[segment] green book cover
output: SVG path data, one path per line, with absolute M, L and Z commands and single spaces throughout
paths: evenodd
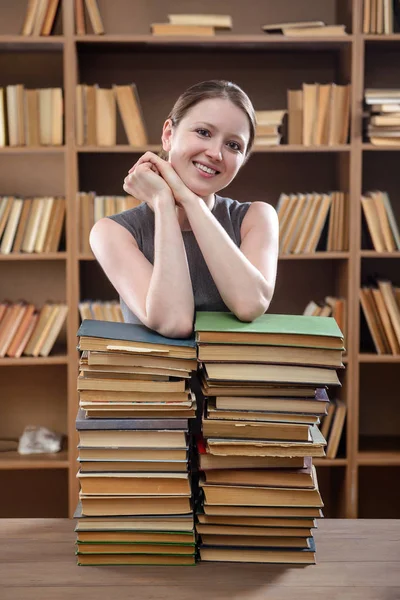
M 264 314 L 251 322 L 241 322 L 232 312 L 197 311 L 195 321 L 195 331 L 199 332 L 203 331 L 214 332 L 247 333 L 305 335 L 324 336 L 338 338 L 343 338 L 343 334 L 333 317 L 326 317 L 302 315 Z

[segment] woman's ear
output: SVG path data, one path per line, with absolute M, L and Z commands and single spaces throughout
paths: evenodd
M 162 145 L 163 149 L 165 152 L 169 152 L 171 148 L 171 140 L 173 132 L 173 128 L 172 121 L 173 120 L 169 119 L 165 121 L 163 128 L 162 136 L 161 141 L 162 139 Z

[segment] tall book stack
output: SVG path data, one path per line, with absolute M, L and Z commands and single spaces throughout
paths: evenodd
M 340 385 L 336 370 L 342 367 L 343 335 L 333 317 L 315 317 L 291 315 L 263 315 L 251 323 L 243 323 L 230 313 L 198 312 L 195 324 L 202 391 L 205 397 L 202 436 L 198 442 L 201 496 L 198 509 L 196 530 L 200 540 L 200 559 L 207 561 L 262 562 L 309 564 L 315 562 L 315 546 L 312 532 L 323 506 L 312 458 L 324 456 L 326 442 L 318 427 L 320 417 L 326 413 L 329 402 L 326 387 Z
M 195 416 L 196 404 L 189 383 L 192 370 L 196 369 L 196 347 L 194 339 L 168 339 L 140 325 L 104 321 L 84 320 L 78 331 L 81 355 L 78 382 L 80 408 L 76 422 L 79 438 L 79 461 L 80 503 L 76 512 L 77 558 L 78 565 L 133 564 L 190 565 L 195 563 L 195 543 L 190 480 L 188 469 L 190 442 L 189 419 Z

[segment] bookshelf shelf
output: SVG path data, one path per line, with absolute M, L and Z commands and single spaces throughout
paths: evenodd
M 390 451 L 370 452 L 366 451 L 364 452 L 358 452 L 357 459 L 358 465 L 363 466 L 400 466 L 400 451 Z
M 69 465 L 68 454 L 66 450 L 56 454 L 30 455 L 20 455 L 17 451 L 0 453 L 0 470 L 25 470 L 54 469 L 68 469 Z
M 32 46 L 34 46 L 35 51 L 40 50 L 48 51 L 57 50 L 62 50 L 65 38 L 62 36 L 32 36 L 10 35 L 0 35 L 0 51 L 5 50 L 9 51 L 18 50 L 29 51 Z
M 23 146 L 13 147 L 7 146 L 0 148 L 0 154 L 18 155 L 19 154 L 65 154 L 65 146 L 41 146 L 35 147 Z
M 374 250 L 361 250 L 360 255 L 363 258 L 391 258 L 389 259 L 396 258 L 400 258 L 400 253 L 399 251 L 393 252 L 378 252 Z
M 366 142 L 362 144 L 362 149 L 368 151 L 374 151 L 393 152 L 400 151 L 400 146 L 379 146 L 369 143 Z
M 320 251 L 315 253 L 305 254 L 279 254 L 279 260 L 333 260 L 346 260 L 350 257 L 348 252 L 334 252 Z
M 222 33 L 214 37 L 156 36 L 150 34 L 126 35 L 108 34 L 100 36 L 94 35 L 74 36 L 74 40 L 79 44 L 114 45 L 131 45 L 160 46 L 190 46 L 211 48 L 216 47 L 230 47 L 244 49 L 294 49 L 299 49 L 303 46 L 306 50 L 333 49 L 339 49 L 350 45 L 354 40 L 353 35 L 317 38 L 313 36 L 308 36 L 292 38 L 279 35 L 235 35 Z
M 12 358 L 8 357 L 0 358 L 0 366 L 29 366 L 58 365 L 68 365 L 68 355 L 64 354 L 58 354 L 56 355 L 51 355 L 47 357 L 32 357 L 28 356 L 17 358 Z
M 323 458 L 316 458 L 313 460 L 313 464 L 317 467 L 346 467 L 348 464 L 348 459 L 344 458 L 337 458 L 333 459 Z
M 326 153 L 345 153 L 350 151 L 350 145 L 320 146 L 312 146 L 296 145 L 283 144 L 275 146 L 254 146 L 251 154 L 258 153 Z M 80 146 L 76 147 L 76 152 L 81 153 L 143 153 L 147 151 L 151 151 L 155 153 L 160 152 L 162 148 L 161 145 L 150 145 L 143 147 L 136 147 L 122 144 L 120 145 L 103 147 L 95 146 Z
M 400 355 L 396 355 L 388 354 L 385 355 L 381 354 L 382 355 L 371 353 L 360 353 L 358 359 L 360 363 L 400 363 Z
M 144 147 L 137 147 L 128 145 L 124 145 L 120 145 L 103 147 L 95 146 L 76 146 L 76 152 L 81 153 L 101 153 L 99 154 L 108 153 L 121 153 L 138 154 L 142 154 L 149 151 L 156 153 L 161 151 L 162 147 L 161 145 L 148 145 Z
M 94 261 L 95 259 L 94 255 L 92 254 L 79 254 L 78 256 L 78 260 L 81 261 Z
M 40 254 L 20 253 L 0 254 L 0 261 L 39 261 L 62 260 L 66 260 L 68 255 L 67 252 L 58 252 L 56 253 L 44 253 Z
M 393 34 L 364 34 L 362 37 L 365 42 L 377 42 L 381 44 L 387 42 L 387 43 L 400 42 L 400 35 L 399 33 L 395 33 Z

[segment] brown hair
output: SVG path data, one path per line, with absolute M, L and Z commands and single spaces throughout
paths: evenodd
M 230 81 L 222 80 L 208 80 L 193 85 L 180 95 L 169 114 L 167 118 L 171 120 L 173 126 L 177 126 L 191 108 L 200 102 L 207 99 L 218 98 L 230 100 L 236 106 L 243 111 L 248 120 L 250 131 L 249 141 L 246 150 L 245 161 L 249 156 L 254 140 L 256 124 L 254 108 L 251 101 L 245 92 L 236 84 Z M 168 159 L 168 153 L 163 150 L 159 154 L 163 159 Z

